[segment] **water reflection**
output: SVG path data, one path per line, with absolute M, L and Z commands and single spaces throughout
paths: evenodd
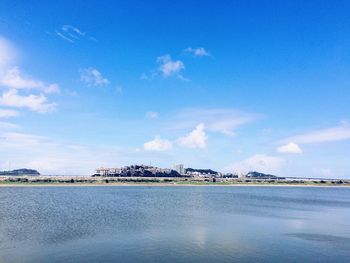
M 286 234 L 286 236 L 293 237 L 308 241 L 325 242 L 329 244 L 329 245 L 333 245 L 344 249 L 350 250 L 350 237 L 337 236 L 333 235 L 322 234 L 304 233 L 288 233 L 290 234 Z
M 238 187 L 98 187 L 43 188 L 2 188 L 0 192 L 0 262 L 113 262 L 117 261 L 140 262 L 214 262 L 249 262 L 253 261 L 266 262 L 326 262 L 336 257 L 339 262 L 348 262 L 350 247 L 350 189 L 344 188 Z M 300 249 L 305 253 L 297 253 Z

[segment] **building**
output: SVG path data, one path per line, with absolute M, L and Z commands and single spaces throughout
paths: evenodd
M 111 176 L 115 176 L 121 173 L 121 169 L 119 168 L 104 168 L 102 167 L 95 170 L 95 176 L 102 176 L 106 177 Z
M 174 170 L 178 172 L 179 174 L 183 175 L 185 173 L 184 169 L 184 165 L 182 164 L 178 164 L 174 166 Z

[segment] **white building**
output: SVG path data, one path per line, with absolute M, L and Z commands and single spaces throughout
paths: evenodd
M 95 175 L 104 176 L 106 177 L 116 175 L 120 173 L 121 173 L 121 168 L 106 168 L 102 167 L 95 170 Z
M 174 170 L 178 172 L 180 174 L 184 174 L 185 173 L 184 170 L 184 165 L 182 164 L 178 164 L 174 166 Z

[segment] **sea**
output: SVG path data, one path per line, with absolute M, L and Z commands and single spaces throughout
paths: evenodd
M 43 187 L 0 187 L 0 263 L 31 262 L 207 262 L 350 262 L 350 188 L 344 187 L 225 186 L 87 186 Z

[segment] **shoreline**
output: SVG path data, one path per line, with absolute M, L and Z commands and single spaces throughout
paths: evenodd
M 178 187 L 182 186 L 186 187 L 190 186 L 231 187 L 241 187 L 239 186 L 256 187 L 350 187 L 350 179 L 327 179 L 323 180 L 319 179 L 312 179 L 314 180 L 297 178 L 289 180 L 285 179 L 275 179 L 227 178 L 190 177 L 98 177 L 76 176 L 20 176 L 16 177 L 2 176 L 0 179 L 0 188 L 3 187 L 101 187 L 112 186 L 128 187 L 132 186 L 155 187 Z
M 306 187 L 339 188 L 346 188 L 350 187 L 348 184 L 343 185 L 321 184 L 287 184 L 259 183 L 234 183 L 230 184 L 214 183 L 188 183 L 184 184 L 178 183 L 124 183 L 21 183 L 15 182 L 11 183 L 7 182 L 8 183 L 0 183 L 0 188 L 4 188 L 9 187 L 9 188 L 34 187 L 134 187 L 132 186 L 141 187 L 203 187 Z

